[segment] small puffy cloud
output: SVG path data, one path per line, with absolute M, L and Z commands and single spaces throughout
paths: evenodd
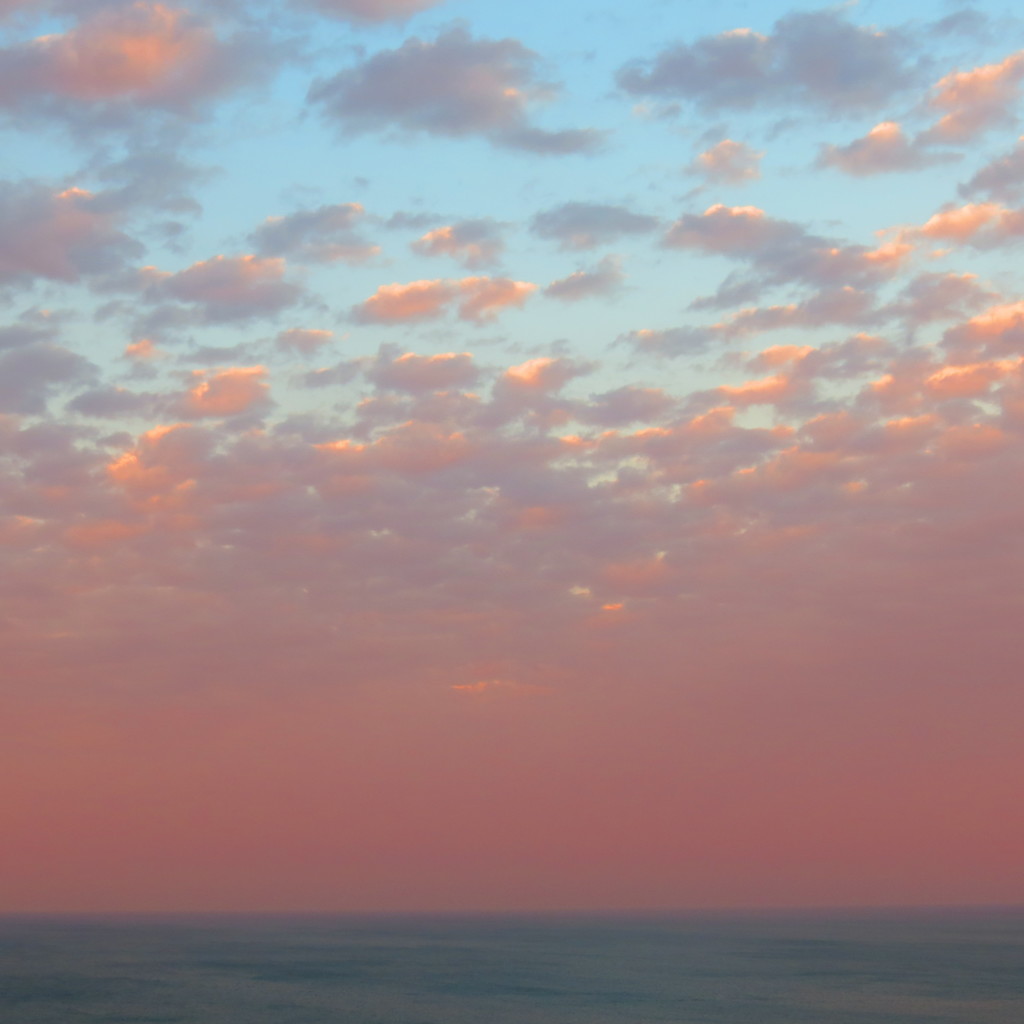
M 392 20 L 404 20 L 421 11 L 437 6 L 444 0 L 304 0 L 305 5 L 326 15 L 356 22 L 380 22 Z
M 474 277 L 462 279 L 458 283 L 460 295 L 459 316 L 464 319 L 480 322 L 492 320 L 503 307 L 521 307 L 529 296 L 537 287 L 532 283 L 516 281 L 506 278 Z
M 879 174 L 916 170 L 958 158 L 951 154 L 936 153 L 928 150 L 919 139 L 911 139 L 906 136 L 897 122 L 887 121 L 874 126 L 866 135 L 843 146 L 828 145 L 823 148 L 818 160 L 819 166 L 833 168 L 849 175 L 861 177 Z
M 551 392 L 560 390 L 567 382 L 585 370 L 569 359 L 552 357 L 537 357 L 507 369 L 498 382 L 498 386 L 524 391 L 539 392 Z
M 714 295 L 694 301 L 692 308 L 719 308 L 750 300 L 767 286 L 798 283 L 820 289 L 859 288 L 890 278 L 900 270 L 914 246 L 902 235 L 873 249 L 861 245 L 844 245 L 827 238 L 810 234 L 800 224 L 770 217 L 755 206 L 732 207 L 717 203 L 702 214 L 685 214 L 670 227 L 662 242 L 665 247 L 688 249 L 717 254 L 749 264 L 750 270 L 746 276 L 730 275 Z
M 392 357 L 391 352 L 383 351 L 367 371 L 367 378 L 379 388 L 415 393 L 425 391 L 439 391 L 465 388 L 477 382 L 479 375 L 470 353 L 442 353 L 431 355 L 424 355 L 408 352 Z
M 269 401 L 269 387 L 266 368 L 262 366 L 234 367 L 212 371 L 202 370 L 194 371 L 192 376 L 196 382 L 179 403 L 178 413 L 184 418 L 224 417 L 237 415 L 266 406 Z
M 137 148 L 133 146 L 132 153 L 119 160 L 99 163 L 95 170 L 97 177 L 104 182 L 105 188 L 95 198 L 96 207 L 104 211 L 123 214 L 145 211 L 161 211 L 169 214 L 193 216 L 202 212 L 201 204 L 190 194 L 190 188 L 211 178 L 216 172 L 190 164 L 171 150 L 157 147 Z
M 137 341 L 127 344 L 123 353 L 124 357 L 136 362 L 148 362 L 158 358 L 162 355 L 155 342 L 149 338 L 142 338 Z
M 411 244 L 413 251 L 426 256 L 447 256 L 457 260 L 470 270 L 493 264 L 499 260 L 504 248 L 504 243 L 497 223 L 489 218 L 467 220 L 433 229 Z
M 480 322 L 492 319 L 502 307 L 522 305 L 536 286 L 530 283 L 482 276 L 450 280 L 443 279 L 414 281 L 406 284 L 381 285 L 374 294 L 353 309 L 353 315 L 357 322 L 385 324 L 423 321 L 439 317 L 453 304 L 457 303 L 460 318 Z
M 397 131 L 453 137 L 481 135 L 499 145 L 555 155 L 592 151 L 600 142 L 599 132 L 577 130 L 548 132 L 529 123 L 531 106 L 554 98 L 556 87 L 538 78 L 539 57 L 516 39 L 474 39 L 467 31 L 458 28 L 447 31 L 431 41 L 413 37 L 397 49 L 380 51 L 360 64 L 313 84 L 308 97 L 343 128 L 353 131 Z
M 248 237 L 255 252 L 262 256 L 286 256 L 299 262 L 322 263 L 341 262 L 355 264 L 366 262 L 379 251 L 379 247 L 369 242 L 358 233 L 357 227 L 365 217 L 364 207 L 357 203 L 323 205 L 313 210 L 301 210 L 289 215 L 269 217 Z
M 789 14 L 778 20 L 768 35 L 741 28 L 671 46 L 651 60 L 631 62 L 618 72 L 618 85 L 631 95 L 690 101 L 707 110 L 739 109 L 792 103 L 837 114 L 872 109 L 912 82 L 914 72 L 904 59 L 904 40 L 898 35 L 851 23 L 840 9 Z
M 742 309 L 724 321 L 713 325 L 711 329 L 724 339 L 783 329 L 812 328 L 831 324 L 864 325 L 872 322 L 874 300 L 872 294 L 846 286 L 839 288 L 822 290 L 803 302 Z
M 904 288 L 890 309 L 915 324 L 959 317 L 985 305 L 997 298 L 996 294 L 983 287 L 974 274 L 925 273 L 917 276 Z
M 977 248 L 989 248 L 1017 241 L 1024 237 L 1024 211 L 1008 209 L 996 202 L 986 202 L 948 208 L 933 215 L 916 233 L 930 239 L 969 244 Z
M 632 386 L 625 386 L 614 390 L 591 396 L 590 401 L 579 411 L 580 418 L 585 422 L 607 427 L 617 427 L 640 421 L 653 421 L 663 419 L 676 403 L 673 397 L 661 389 Z
M 59 345 L 48 342 L 36 342 L 0 353 L 0 412 L 32 415 L 45 413 L 48 400 L 56 394 L 70 387 L 88 382 L 95 372 L 95 367 L 81 356 Z
M 441 316 L 455 295 L 450 282 L 441 279 L 415 281 L 404 284 L 381 285 L 376 292 L 353 310 L 353 316 L 359 322 L 380 324 L 414 322 L 431 319 Z
M 56 333 L 55 326 L 48 322 L 45 314 L 41 316 L 31 313 L 21 315 L 20 322 L 0 327 L 0 350 L 19 348 L 37 342 L 51 341 L 55 339 Z
M 640 352 L 670 358 L 700 354 L 707 350 L 713 342 L 715 336 L 713 331 L 705 327 L 686 326 L 677 328 L 657 329 L 641 328 L 629 332 L 621 336 L 618 340 L 627 344 Z
M 755 150 L 746 144 L 729 139 L 724 139 L 707 150 L 699 154 L 689 167 L 690 172 L 702 176 L 711 182 L 735 184 L 760 178 L 759 163 L 764 154 Z
M 1013 121 L 1014 107 L 1019 97 L 1021 81 L 1024 77 L 1024 50 L 1011 54 L 1001 62 L 982 66 L 963 72 L 954 72 L 937 81 L 930 103 L 932 108 L 943 112 L 939 120 L 925 135 L 931 141 L 954 143 L 967 141 L 992 128 Z
M 669 247 L 692 248 L 714 253 L 751 252 L 798 237 L 802 230 L 793 224 L 768 217 L 763 210 L 753 206 L 730 207 L 723 204 L 714 204 L 701 215 L 685 214 L 670 227 L 664 238 L 664 244 Z
M 554 281 L 545 288 L 544 293 L 548 297 L 564 301 L 578 301 L 593 297 L 611 295 L 620 288 L 625 278 L 621 268 L 621 261 L 615 256 L 608 256 L 601 260 L 599 264 L 591 270 L 580 270 L 564 278 Z
M 276 339 L 279 348 L 296 351 L 305 354 L 311 354 L 330 342 L 334 336 L 332 330 L 314 329 L 293 328 L 279 332 Z
M 86 276 L 107 273 L 122 269 L 127 259 L 142 252 L 141 245 L 120 231 L 113 214 L 98 207 L 93 195 L 76 187 L 55 192 L 38 183 L 0 183 L 0 283 L 21 283 L 39 277 L 62 282 L 74 282 Z
M 1000 201 L 1019 200 L 1024 194 L 1024 137 L 1017 144 L 1014 149 L 981 168 L 966 182 L 960 185 L 958 191 L 965 198 L 980 195 Z
M 98 418 L 107 418 L 152 416 L 158 411 L 159 405 L 158 397 L 151 394 L 137 393 L 124 388 L 111 385 L 106 385 L 82 392 L 68 403 L 67 410 L 81 415 Z
M 524 683 L 507 679 L 489 679 L 469 683 L 451 684 L 449 688 L 454 693 L 478 698 L 489 697 L 519 697 L 549 693 L 549 688 L 541 685 Z
M 649 233 L 658 227 L 658 218 L 633 212 L 621 206 L 578 202 L 568 202 L 536 214 L 531 221 L 531 231 L 539 237 L 557 242 L 563 250 L 574 250 L 592 248 L 615 241 L 626 235 Z
M 229 86 L 255 69 L 250 39 L 221 44 L 210 28 L 188 11 L 145 0 L 132 3 L 102 7 L 64 33 L 45 36 L 0 50 L 0 107 L 29 112 L 64 115 L 76 107 L 123 113 L 133 105 L 190 111 L 196 102 Z
M 947 330 L 944 336 L 944 343 L 952 350 L 984 351 L 996 354 L 1005 352 L 1024 353 L 1024 301 L 1016 301 L 992 306 L 966 321 Z
M 213 322 L 247 319 L 274 314 L 298 302 L 302 295 L 300 287 L 285 280 L 285 260 L 278 258 L 262 258 L 250 254 L 234 257 L 219 256 L 196 263 L 182 271 L 172 274 L 157 274 L 148 291 L 158 297 L 168 297 L 200 307 L 206 320 Z

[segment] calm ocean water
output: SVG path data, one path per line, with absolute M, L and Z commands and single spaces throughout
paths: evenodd
M 896 916 L 616 917 L 135 918 L 0 918 L 0 1020 L 5 1024 L 450 1024 L 924 1024 L 1024 1024 L 1024 913 L 932 913 Z

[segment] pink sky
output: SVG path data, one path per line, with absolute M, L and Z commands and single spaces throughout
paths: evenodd
M 0 911 L 588 909 L 1024 903 L 1024 305 L 1016 262 L 1024 232 L 1024 150 L 1017 118 L 1024 54 L 970 18 L 951 27 L 908 1 L 880 28 L 852 10 L 746 12 L 730 3 L 666 34 L 660 18 L 616 32 L 578 1 L 565 9 L 600 59 L 582 61 L 555 32 L 475 0 L 262 0 L 252 3 L 0 2 L 0 140 L 27 168 L 0 186 Z

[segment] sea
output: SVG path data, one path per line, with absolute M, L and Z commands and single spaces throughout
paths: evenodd
M 916 912 L 530 916 L 526 915 L 412 916 L 0 917 L 0 1024 L 808 1024 L 1024 1024 L 1024 910 Z

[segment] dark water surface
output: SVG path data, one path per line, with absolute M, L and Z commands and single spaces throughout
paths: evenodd
M 542 917 L 0 918 L 0 1023 L 5 1024 L 540 1024 L 928 1024 L 1024 1024 L 1024 913 L 928 913 L 898 915 L 778 915 L 754 917 Z

